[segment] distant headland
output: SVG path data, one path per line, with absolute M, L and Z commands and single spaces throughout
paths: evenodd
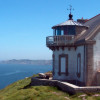
M 52 60 L 36 60 L 22 59 L 18 60 L 14 59 L 10 60 L 6 60 L 0 61 L 0 64 L 26 64 L 39 65 L 52 65 Z

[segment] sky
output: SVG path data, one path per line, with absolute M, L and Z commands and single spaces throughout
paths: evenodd
M 42 59 L 47 60 L 52 59 L 52 51 L 47 48 L 46 45 L 46 37 L 48 36 L 52 36 L 53 34 L 51 27 L 55 25 L 65 21 L 68 20 L 68 16 L 69 12 L 67 9 L 71 4 L 74 9 L 74 11 L 72 11 L 74 21 L 81 18 L 88 19 L 100 13 L 100 0 L 0 0 L 0 60 L 20 59 L 27 59 L 38 60 Z

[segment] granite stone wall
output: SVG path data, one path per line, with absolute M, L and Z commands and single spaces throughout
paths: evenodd
M 45 79 L 31 78 L 31 86 L 53 86 L 58 88 L 65 92 L 67 92 L 71 94 L 82 93 L 96 93 L 100 92 L 100 86 L 96 86 L 86 87 L 81 87 L 71 84 L 67 82 L 64 82 L 56 80 L 51 80 Z

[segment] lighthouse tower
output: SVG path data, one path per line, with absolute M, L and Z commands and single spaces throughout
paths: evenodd
M 83 73 L 84 62 L 82 57 L 84 56 L 83 51 L 84 53 L 84 50 L 82 46 L 77 47 L 75 44 L 75 40 L 78 35 L 83 31 L 87 29 L 87 26 L 85 26 L 82 24 L 73 20 L 73 16 L 70 11 L 69 18 L 69 19 L 63 23 L 56 25 L 52 27 L 53 31 L 53 36 L 50 36 L 46 38 L 46 43 L 47 47 L 53 51 L 53 79 L 65 81 L 76 84 L 76 83 L 81 84 L 81 83 L 84 84 L 85 78 L 84 74 Z

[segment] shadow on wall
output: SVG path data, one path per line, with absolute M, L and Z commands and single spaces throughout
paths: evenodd
M 94 80 L 90 81 L 90 86 L 100 86 L 100 71 L 96 71 L 98 72 L 94 73 L 93 77 L 92 75 L 93 79 Z M 91 80 L 91 79 L 90 78 L 90 80 Z
M 100 71 L 98 71 L 97 74 L 97 86 L 100 86 Z

